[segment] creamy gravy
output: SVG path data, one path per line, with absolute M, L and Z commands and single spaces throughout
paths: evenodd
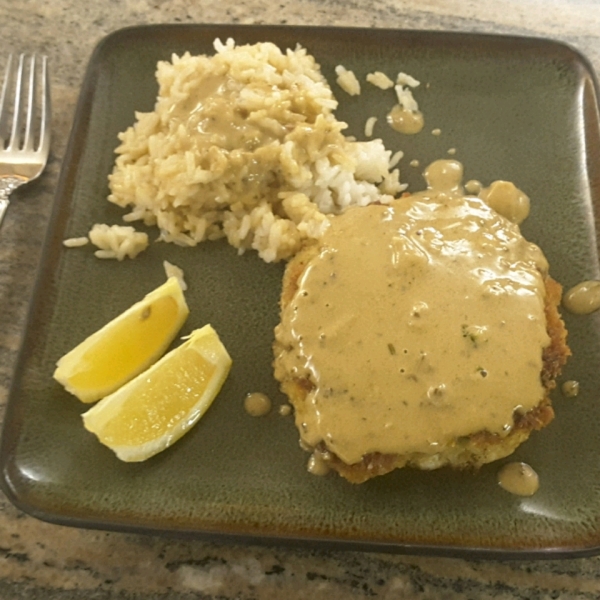
M 278 411 L 281 416 L 288 416 L 292 413 L 292 409 L 291 405 L 287 404 L 283 404 L 279 407 Z
M 530 207 L 530 200 L 527 195 L 519 189 L 511 182 L 499 180 L 494 182 L 488 187 L 481 189 L 478 194 L 488 205 L 500 214 L 512 222 L 518 224 L 522 223 L 529 215 Z
M 483 187 L 481 183 L 477 180 L 469 180 L 464 184 L 464 188 L 467 194 L 474 195 L 478 195 Z
M 539 488 L 539 479 L 538 475 L 530 465 L 522 462 L 512 462 L 503 466 L 498 473 L 498 484 L 505 490 L 513 494 L 521 496 L 531 496 L 537 492 Z
M 333 220 L 323 239 L 319 255 L 309 262 L 298 282 L 300 288 L 284 311 L 275 335 L 284 349 L 278 359 L 295 376 L 308 379 L 313 387 L 302 406 L 296 406 L 295 417 L 303 445 L 313 448 L 322 441 L 347 464 L 358 463 L 365 454 L 375 452 L 398 454 L 418 452 L 434 454 L 456 439 L 483 430 L 503 435 L 512 429 L 514 411 L 527 412 L 545 397 L 541 382 L 542 350 L 550 342 L 545 328 L 543 275 L 548 266 L 540 249 L 521 237 L 518 227 L 500 216 L 479 198 L 462 196 L 462 164 L 452 160 L 439 160 L 429 166 L 425 173 L 429 189 L 386 205 L 352 208 Z
M 563 297 L 562 304 L 566 309 L 575 314 L 588 314 L 600 309 L 600 281 L 591 280 L 582 282 L 567 291 Z
M 562 394 L 568 397 L 574 397 L 578 396 L 579 392 L 579 388 L 580 386 L 578 381 L 568 380 L 563 383 L 561 387 Z
M 257 417 L 263 416 L 269 413 L 271 409 L 271 401 L 269 397 L 262 393 L 249 393 L 244 400 L 244 407 L 247 413 L 252 416 Z
M 326 462 L 324 454 L 316 450 L 311 454 L 307 464 L 307 469 L 310 473 L 314 475 L 323 476 L 328 474 L 330 470 L 328 463 Z
M 424 123 L 424 119 L 423 114 L 419 111 L 413 111 L 403 108 L 400 104 L 396 104 L 387 116 L 387 122 L 393 129 L 403 134 L 414 134 L 418 133 L 423 129 Z
M 226 77 L 210 76 L 205 78 L 199 92 L 190 96 L 187 100 L 173 105 L 170 116 L 170 126 L 176 129 L 183 125 L 186 130 L 188 147 L 183 150 L 202 150 L 213 145 L 229 150 L 252 150 L 273 140 L 283 137 L 285 130 L 282 125 L 280 131 L 259 125 L 259 121 L 248 119 L 249 114 L 239 109 L 236 103 L 232 101 L 235 91 L 232 87 L 234 83 Z

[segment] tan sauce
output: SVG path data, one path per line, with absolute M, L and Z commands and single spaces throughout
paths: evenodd
M 264 416 L 270 412 L 272 404 L 270 398 L 266 395 L 262 393 L 249 393 L 244 400 L 244 407 L 246 411 L 250 416 L 257 417 Z
M 288 416 L 292 413 L 292 409 L 291 405 L 287 404 L 282 404 L 284 405 L 280 405 L 278 411 L 281 416 Z
M 529 214 L 530 208 L 530 200 L 527 195 L 510 182 L 500 180 L 493 182 L 488 188 L 482 188 L 478 194 L 489 206 L 509 220 L 514 223 L 519 224 L 525 220 Z
M 484 430 L 503 435 L 512 430 L 514 410 L 529 411 L 545 396 L 540 379 L 543 349 L 550 342 L 545 327 L 543 274 L 548 266 L 539 248 L 521 237 L 518 227 L 491 210 L 480 198 L 462 196 L 462 164 L 452 160 L 439 160 L 425 170 L 429 189 L 387 205 L 353 208 L 334 220 L 324 236 L 319 255 L 309 262 L 298 282 L 298 290 L 284 312 L 276 334 L 283 351 L 279 357 L 288 372 L 309 380 L 313 387 L 303 404 L 295 408 L 295 418 L 304 446 L 315 448 L 321 442 L 348 464 L 359 462 L 364 455 L 374 452 L 396 454 L 419 453 L 434 454 L 460 437 Z
M 480 192 L 483 186 L 478 180 L 469 180 L 464 184 L 464 188 L 466 193 L 472 195 L 479 195 Z
M 249 113 L 239 108 L 232 98 L 235 94 L 232 81 L 225 77 L 212 75 L 206 77 L 195 94 L 191 95 L 184 101 L 173 105 L 170 116 L 171 127 L 185 126 L 188 136 L 188 150 L 202 150 L 213 145 L 230 150 L 238 149 L 252 150 L 284 135 L 285 131 L 282 125 L 280 132 L 260 126 L 259 121 L 249 119 Z
M 564 396 L 569 397 L 574 397 L 578 396 L 580 386 L 578 381 L 573 380 L 569 380 L 562 383 L 561 390 Z
M 498 484 L 505 490 L 515 495 L 522 496 L 532 496 L 539 490 L 539 476 L 531 466 L 522 462 L 512 462 L 503 466 L 498 473 Z
M 388 114 L 387 119 L 388 124 L 395 130 L 403 134 L 417 134 L 424 128 L 424 119 L 423 114 L 419 111 L 413 111 L 403 108 L 400 104 L 396 104 Z
M 591 280 L 584 281 L 573 287 L 564 294 L 562 302 L 563 306 L 570 312 L 576 314 L 590 314 L 600 308 L 600 281 Z
M 311 454 L 307 464 L 307 469 L 311 474 L 319 476 L 324 476 L 328 474 L 330 470 L 330 468 L 325 459 L 326 454 L 320 452 L 316 450 Z
M 256 204 L 256 197 L 262 197 L 271 189 L 277 188 L 278 174 L 271 168 L 279 159 L 280 146 L 275 141 L 283 141 L 291 128 L 296 126 L 295 113 L 299 112 L 306 117 L 305 129 L 299 128 L 297 141 L 300 146 L 305 135 L 316 128 L 321 130 L 334 144 L 341 134 L 334 128 L 327 128 L 322 124 L 317 127 L 316 122 L 323 108 L 301 91 L 285 96 L 279 103 L 276 99 L 269 108 L 269 118 L 265 118 L 263 110 L 250 111 L 251 104 L 240 97 L 241 92 L 251 96 L 253 92 L 262 93 L 266 87 L 269 94 L 273 92 L 266 82 L 255 81 L 244 84 L 226 75 L 207 74 L 197 83 L 190 84 L 183 95 L 169 107 L 168 127 L 170 131 L 182 129 L 185 135 L 176 136 L 181 141 L 177 152 L 186 155 L 188 171 L 193 169 L 198 185 L 211 181 L 227 169 L 234 169 L 238 175 L 237 182 L 227 191 L 238 198 L 240 207 L 246 203 Z

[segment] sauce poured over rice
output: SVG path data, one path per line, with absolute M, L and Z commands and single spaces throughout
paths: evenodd
M 333 113 L 338 104 L 313 57 L 300 47 L 283 52 L 271 42 L 236 47 L 232 39 L 225 44 L 215 40 L 215 56 L 172 56 L 172 62 L 159 62 L 156 75 L 160 87 L 154 112 L 136 114 L 136 123 L 121 134 L 115 168 L 109 178 L 111 202 L 131 209 L 124 219 L 159 226 L 161 240 L 189 246 L 225 236 L 241 252 L 253 247 L 267 263 L 292 257 L 306 240 L 319 238 L 329 223 L 326 214 L 336 214 L 349 206 L 389 201 L 405 187 L 399 183 L 397 170 L 390 171 L 390 154 L 379 140 L 357 142 L 342 135 L 347 125 L 337 120 Z

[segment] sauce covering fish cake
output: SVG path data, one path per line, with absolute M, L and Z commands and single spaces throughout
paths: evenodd
M 528 211 L 528 199 L 504 181 L 495 192 L 495 210 L 481 198 L 465 196 L 461 186 L 462 168 L 456 161 L 436 161 L 426 171 L 428 190 L 384 204 L 350 209 L 334 219 L 319 243 L 307 247 L 287 265 L 282 295 L 281 320 L 275 331 L 275 375 L 294 407 L 302 445 L 320 461 L 355 483 L 406 465 L 432 470 L 447 464 L 458 467 L 478 466 L 510 454 L 532 431 L 548 424 L 554 418 L 548 394 L 568 354 L 565 329 L 556 308 L 562 289 L 548 276 L 548 264 L 540 248 L 524 239 L 518 226 Z M 506 188 L 507 206 L 497 190 Z

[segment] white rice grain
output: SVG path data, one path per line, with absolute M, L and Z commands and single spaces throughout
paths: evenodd
M 341 88 L 347 93 L 352 96 L 361 94 L 361 89 L 360 84 L 353 71 L 347 69 L 341 65 L 335 66 L 335 71 L 338 76 L 336 81 Z
M 413 95 L 412 90 L 420 85 L 419 81 L 413 77 L 403 72 L 399 72 L 396 79 L 395 91 L 397 96 L 398 102 L 402 108 L 409 111 L 416 112 L 419 110 L 418 104 Z
M 378 71 L 373 73 L 369 73 L 366 77 L 366 81 L 377 87 L 384 90 L 394 87 L 394 83 L 385 73 Z
M 392 169 L 397 166 L 397 165 L 404 155 L 404 151 L 397 151 L 397 152 L 393 154 L 390 160 L 389 167 L 391 169 Z
M 183 291 L 186 291 L 188 287 L 185 281 L 184 276 L 184 271 L 179 267 L 173 264 L 166 260 L 163 260 L 163 266 L 167 279 L 174 277 L 178 279 L 180 286 Z
M 367 119 L 367 120 L 365 124 L 365 128 L 364 132 L 366 137 L 372 137 L 373 133 L 374 127 L 377 121 L 377 117 L 373 116 L 372 116 Z
M 401 85 L 396 85 L 395 89 L 398 101 L 399 104 L 406 110 L 414 112 L 417 112 L 419 108 L 417 102 L 414 98 L 412 92 L 410 88 L 406 88 Z
M 127 257 L 134 258 L 148 246 L 148 237 L 146 233 L 140 232 L 136 232 L 133 227 L 115 225 L 111 226 L 104 224 L 95 224 L 90 231 L 88 236 L 91 243 L 100 249 L 95 252 L 95 256 L 102 259 L 116 259 L 120 261 Z
M 81 247 L 87 245 L 89 241 L 88 237 L 80 237 L 68 238 L 63 240 L 63 246 L 71 248 L 77 247 Z
M 420 86 L 420 81 L 409 75 L 403 72 L 397 74 L 396 83 L 397 85 L 406 86 L 413 88 Z

